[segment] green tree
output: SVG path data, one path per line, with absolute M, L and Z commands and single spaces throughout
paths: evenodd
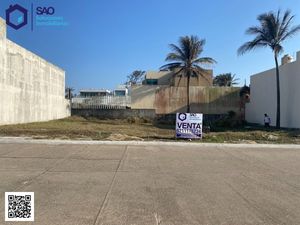
M 192 35 L 193 36 L 186 36 L 180 37 L 178 46 L 174 44 L 170 44 L 170 49 L 171 47 L 172 52 L 167 55 L 166 61 L 172 62 L 165 65 L 160 68 L 162 70 L 168 70 L 177 71 L 173 74 L 176 76 L 182 76 L 187 78 L 187 113 L 191 112 L 190 111 L 190 100 L 189 96 L 190 90 L 190 78 L 193 76 L 197 77 L 202 76 L 204 77 L 207 72 L 202 66 L 205 65 L 211 65 L 217 62 L 209 57 L 205 57 L 201 58 L 199 57 L 203 51 L 203 48 L 205 44 L 205 40 Z
M 130 75 L 127 76 L 127 80 L 126 84 L 130 84 L 134 85 L 138 84 L 142 82 L 145 76 L 146 72 L 141 70 L 137 70 L 133 71 Z
M 280 76 L 279 71 L 278 58 L 279 54 L 283 52 L 283 48 L 282 43 L 287 39 L 294 36 L 298 32 L 300 31 L 300 25 L 292 27 L 292 23 L 294 19 L 294 15 L 291 15 L 291 11 L 288 10 L 284 12 L 283 17 L 280 10 L 276 12 L 271 12 L 262 14 L 257 17 L 258 22 L 259 21 L 260 25 L 251 27 L 246 31 L 246 34 L 255 35 L 255 38 L 251 41 L 247 42 L 241 46 L 238 50 L 238 54 L 241 55 L 249 51 L 257 48 L 266 47 L 270 47 L 273 51 L 276 68 L 276 78 L 277 100 L 276 125 L 277 128 L 280 128 Z
M 237 85 L 239 80 L 239 78 L 236 78 L 235 75 L 230 74 L 232 73 L 224 73 L 226 74 L 221 74 L 216 76 L 213 81 L 214 86 L 219 86 L 232 87 L 233 85 Z

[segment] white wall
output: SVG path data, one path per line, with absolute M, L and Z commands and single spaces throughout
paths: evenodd
M 252 76 L 250 80 L 251 86 L 251 90 L 250 103 L 246 104 L 246 118 L 247 122 L 263 124 L 264 114 L 266 113 L 270 116 L 272 121 L 271 125 L 274 126 L 276 125 L 276 73 L 275 68 Z M 297 61 L 280 66 L 280 78 L 281 100 L 281 127 L 292 128 L 300 128 L 300 52 L 297 52 Z
M 0 18 L 0 125 L 44 121 L 62 118 L 66 117 L 70 115 L 70 109 L 69 102 L 65 98 L 65 72 L 61 69 L 55 66 L 36 55 L 16 44 L 6 38 L 6 25 L 4 20 Z

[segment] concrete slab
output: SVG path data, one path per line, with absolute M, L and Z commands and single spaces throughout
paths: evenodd
M 86 146 L 82 145 L 71 145 L 67 147 L 64 145 L 56 145 L 38 144 L 34 145 L 30 144 L 19 144 L 14 146 L 10 144 L 3 147 L 7 150 L 4 151 L 6 152 L 2 154 L 2 157 L 10 157 L 12 158 L 16 157 L 21 158 L 32 158 L 59 159 L 75 153 L 78 151 L 86 149 Z
M 17 190 L 30 182 L 36 177 L 41 174 L 41 171 L 0 171 L 0 193 L 17 191 Z M 1 194 L 0 199 L 1 203 L 3 200 L 5 195 Z M 1 204 L 0 206 L 2 207 L 3 205 Z
M 215 173 L 223 174 L 225 170 L 228 173 L 239 173 L 243 170 L 246 171 L 250 169 L 257 172 L 271 170 L 272 168 L 260 163 L 250 163 L 246 161 L 235 158 L 225 150 L 219 147 L 192 147 L 188 148 L 176 147 L 171 148 L 151 146 L 144 147 L 138 146 L 131 146 L 128 150 L 120 167 L 120 171 L 135 171 L 144 172 L 142 171 L 161 173 L 194 173 L 217 174 Z
M 119 224 L 126 225 L 197 225 L 293 225 L 300 224 L 300 169 L 299 165 L 300 151 L 296 148 L 260 148 L 235 147 L 216 145 L 207 146 L 199 145 L 178 146 L 174 145 L 97 145 L 30 144 L 23 145 L 17 144 L 0 144 L 0 149 L 6 149 L 0 157 L 0 190 L 2 194 L 0 201 L 4 202 L 4 192 L 13 190 L 22 191 L 35 191 L 36 224 L 46 225 L 50 224 L 59 225 L 115 225 Z M 4 223 L 4 204 L 0 203 L 0 224 L 19 224 L 17 223 Z
M 32 183 L 24 188 L 22 191 L 35 192 L 35 224 L 43 224 L 60 225 L 69 224 L 80 225 L 93 224 L 95 220 L 102 203 L 109 188 L 113 173 L 54 173 L 48 172 L 37 179 Z M 10 223 L 14 225 L 18 223 Z
M 10 152 L 12 152 L 21 148 L 19 147 L 23 145 L 24 144 L 0 144 L 0 156 L 6 154 Z
M 52 167 L 57 163 L 59 159 L 50 159 L 30 158 L 1 158 L 0 156 L 0 171 L 43 171 L 48 169 Z
M 42 173 L 39 171 L 0 171 L 0 194 L 1 192 L 0 199 L 0 203 L 1 201 L 0 208 L 0 224 L 4 224 L 6 225 L 9 223 L 4 223 L 4 208 L 5 196 L 5 192 L 15 192 L 19 191 L 19 188 L 22 192 L 24 190 L 23 188 L 31 182 Z
M 225 147 L 224 149 L 229 154 L 234 154 L 237 159 L 247 162 L 252 163 L 250 162 L 256 163 L 267 166 L 273 170 L 277 170 L 284 173 L 295 174 L 299 174 L 300 168 L 300 157 L 299 150 L 295 149 L 253 149 L 243 148 L 241 152 L 239 149 L 230 149 L 228 152 Z
M 118 166 L 119 162 L 118 160 L 85 160 L 69 159 L 65 161 L 64 161 L 59 164 L 54 168 L 50 169 L 51 172 L 115 172 Z
M 127 173 L 118 173 L 113 190 L 109 197 L 109 200 L 105 208 L 100 215 L 97 222 L 98 225 L 111 224 L 143 224 L 147 225 L 164 224 L 180 225 L 217 224 L 274 224 L 273 221 L 260 214 L 257 210 L 252 208 L 245 200 L 234 192 L 231 187 L 226 184 L 224 176 L 218 175 L 206 175 L 190 174 L 180 175 L 171 173 L 162 175 L 161 174 L 131 172 Z M 161 223 L 158 223 L 157 218 L 160 218 Z
M 27 190 L 33 190 L 36 194 L 36 200 L 37 204 L 35 208 L 40 209 L 40 213 L 37 213 L 36 223 L 42 223 L 47 220 L 47 224 L 59 225 L 64 224 L 79 224 L 77 225 L 93 224 L 106 194 L 109 189 L 113 173 L 105 173 L 48 173 L 40 179 L 39 179 L 32 185 L 27 187 Z
M 75 159 L 88 159 L 86 160 L 93 159 L 105 159 L 120 160 L 122 157 L 124 150 L 125 152 L 126 146 L 122 146 L 102 145 L 85 145 L 85 148 L 80 149 L 79 151 L 73 152 L 73 153 L 70 157 L 70 158 Z

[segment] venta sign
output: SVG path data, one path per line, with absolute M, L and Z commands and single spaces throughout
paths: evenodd
M 203 137 L 202 136 L 203 114 L 195 113 L 177 113 L 176 118 L 176 138 L 196 139 L 200 139 Z

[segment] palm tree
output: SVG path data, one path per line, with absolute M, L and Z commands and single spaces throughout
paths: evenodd
M 291 11 L 287 10 L 284 13 L 282 17 L 281 12 L 279 9 L 277 13 L 273 12 L 265 13 L 258 16 L 257 18 L 260 24 L 259 26 L 254 26 L 249 28 L 245 33 L 251 35 L 256 35 L 252 41 L 247 42 L 241 46 L 238 50 L 238 54 L 241 55 L 251 50 L 262 47 L 270 47 L 273 51 L 276 68 L 276 76 L 277 98 L 276 128 L 280 128 L 280 80 L 279 71 L 278 58 L 279 54 L 283 52 L 283 48 L 282 43 L 287 39 L 293 36 L 300 31 L 300 25 L 291 27 L 292 23 L 294 19 L 294 15 L 291 15 Z
M 165 65 L 160 68 L 162 70 L 167 70 L 176 71 L 173 76 L 178 76 L 182 77 L 183 76 L 187 78 L 187 113 L 191 112 L 190 111 L 190 100 L 189 96 L 190 90 L 190 78 L 194 76 L 197 77 L 201 76 L 205 77 L 205 74 L 207 74 L 207 70 L 206 70 L 201 66 L 206 65 L 211 65 L 217 62 L 213 58 L 207 57 L 199 58 L 200 54 L 203 52 L 203 48 L 205 44 L 205 40 L 192 35 L 193 36 L 186 36 L 180 37 L 179 42 L 179 46 L 174 44 L 170 44 L 170 49 L 171 47 L 172 52 L 167 55 L 166 60 L 172 62 Z
M 236 78 L 234 74 L 233 76 L 231 73 L 224 73 L 226 74 L 221 74 L 215 77 L 213 81 L 213 83 L 215 86 L 219 86 L 232 87 L 233 85 L 237 85 L 239 80 L 239 78 Z

